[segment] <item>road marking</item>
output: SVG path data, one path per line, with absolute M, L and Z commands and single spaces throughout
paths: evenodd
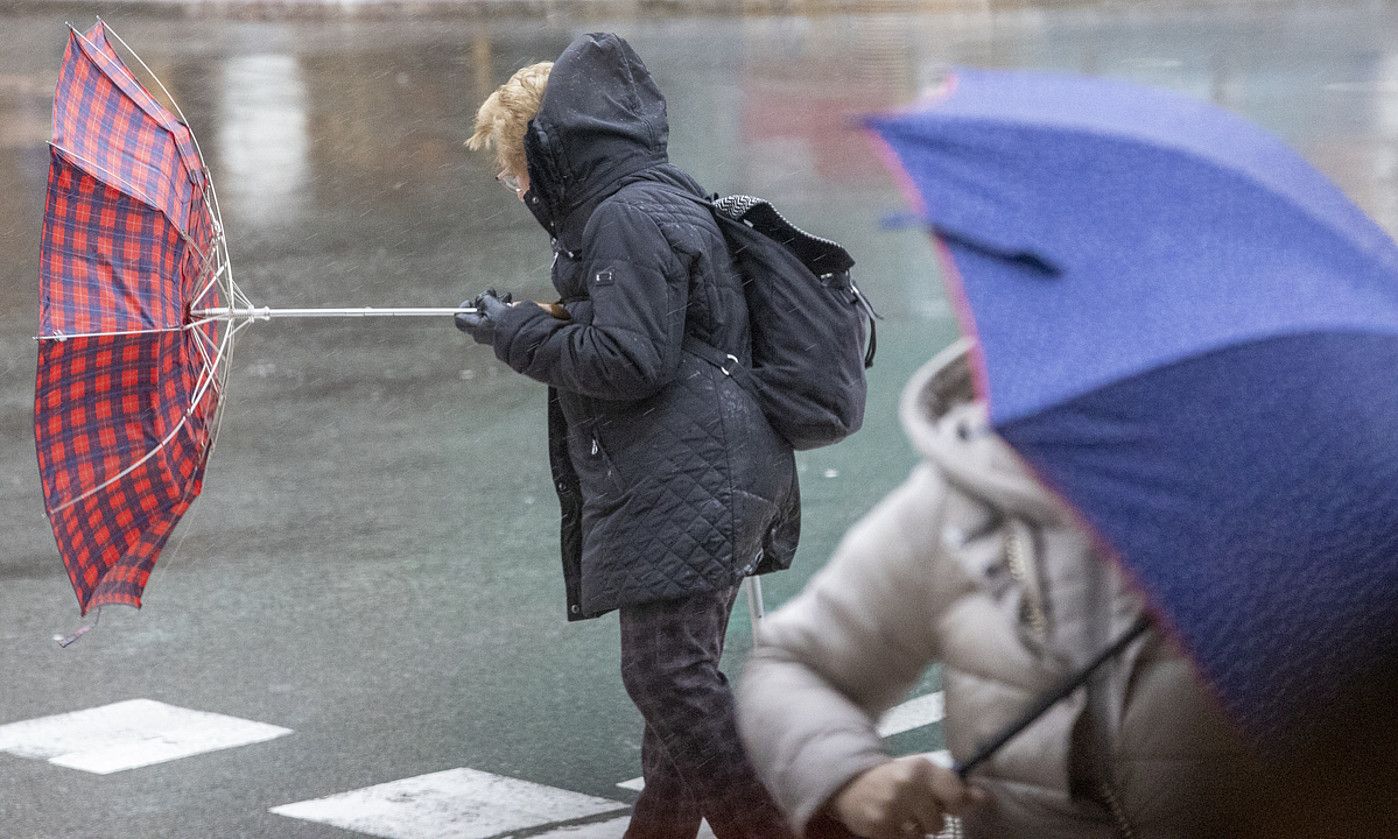
M 321 798 L 271 808 L 273 814 L 326 824 L 387 839 L 479 839 L 622 810 L 628 806 L 623 803 L 467 768 L 458 768 L 381 784 Z M 559 836 L 592 837 L 592 833 L 555 833 Z
M 0 726 L 0 751 L 27 758 L 42 759 L 56 765 L 99 774 L 108 774 L 214 751 L 271 740 L 292 733 L 289 729 L 218 714 L 186 709 L 147 699 L 137 699 Z
M 890 710 L 880 721 L 877 730 L 880 737 L 889 737 L 941 721 L 944 716 L 944 694 L 938 691 L 908 701 Z
M 938 691 L 908 701 L 890 710 L 883 718 L 876 729 L 880 737 L 889 737 L 941 721 L 944 716 L 944 694 Z M 617 787 L 634 791 L 641 791 L 644 787 L 644 778 L 634 778 L 618 783 Z
M 543 833 L 531 835 L 530 839 L 621 839 L 630 819 L 629 815 L 615 819 L 583 825 L 562 827 Z
M 630 815 L 619 818 L 578 826 L 565 826 L 544 833 L 530 834 L 530 839 L 621 839 L 630 821 Z M 695 839 L 715 839 L 714 834 L 705 821 Z

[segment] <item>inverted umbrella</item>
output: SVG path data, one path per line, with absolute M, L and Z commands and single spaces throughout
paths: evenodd
M 1395 680 L 1398 657 L 1398 246 L 1333 185 L 1280 141 L 1236 116 L 1192 99 L 1116 81 L 1031 73 L 956 71 L 938 97 L 914 109 L 870 120 L 890 151 L 917 210 L 939 241 L 964 330 L 977 342 L 972 363 L 994 427 L 1110 548 L 1235 721 L 1258 740 L 1280 743 L 1299 737 L 1369 679 Z
M 214 437 L 234 335 L 252 321 L 274 317 L 452 315 L 470 308 L 275 309 L 254 307 L 234 282 L 214 186 L 197 143 L 184 119 L 158 101 L 121 60 L 107 36 L 122 40 L 99 21 L 84 34 L 72 28 L 55 92 L 50 167 L 41 244 L 39 349 L 35 401 L 35 437 L 47 514 L 82 611 L 114 602 L 138 607 L 152 568 L 179 519 L 200 491 Z

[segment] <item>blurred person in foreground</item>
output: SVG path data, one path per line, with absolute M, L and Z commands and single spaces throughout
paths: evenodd
M 697 182 L 668 162 L 666 101 L 637 54 L 619 36 L 593 34 L 576 39 L 555 63 L 525 66 L 485 101 L 477 115 L 471 149 L 495 146 L 502 183 L 514 192 L 550 235 L 555 255 L 552 281 L 562 300 L 551 305 L 515 304 L 489 290 L 476 299 L 477 313 L 458 316 L 457 325 L 516 371 L 549 385 L 549 453 L 562 510 L 564 576 L 570 621 L 620 610 L 622 682 L 645 721 L 641 755 L 645 784 L 625 835 L 629 839 L 694 839 L 704 817 L 719 838 L 784 839 L 790 832 L 741 748 L 732 693 L 718 666 L 730 612 L 744 576 L 788 566 L 796 548 L 799 504 L 792 451 L 735 381 L 684 348 L 696 339 L 750 364 L 748 315 L 740 278 Z
M 940 831 L 945 814 L 960 815 L 962 836 L 1001 839 L 1069 839 L 1225 836 L 1228 804 L 1251 763 L 1239 739 L 1197 680 L 1182 653 L 1153 628 L 1097 672 L 1087 686 L 1055 706 L 963 783 L 955 773 L 920 756 L 891 758 L 876 731 L 877 718 L 905 698 L 932 662 L 942 662 L 946 739 L 951 755 L 964 760 L 1045 692 L 1104 648 L 1141 615 L 1142 601 L 1066 508 L 1034 479 L 1011 449 L 990 429 L 984 404 L 974 399 L 966 341 L 952 346 L 913 377 L 901 402 L 902 423 L 923 459 L 906 481 L 848 533 L 832 560 L 797 598 L 764 621 L 759 645 L 739 682 L 741 727 L 753 761 L 798 834 L 809 836 L 913 837 Z

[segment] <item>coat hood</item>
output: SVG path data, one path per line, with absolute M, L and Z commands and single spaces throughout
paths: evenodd
M 928 362 L 912 377 L 903 394 L 899 413 L 908 436 L 920 453 L 935 463 L 950 482 L 995 508 L 1040 524 L 1057 525 L 1072 520 L 1067 508 L 1035 478 L 1020 457 L 990 426 L 986 404 L 975 396 L 970 360 L 973 341 L 961 339 Z
M 575 39 L 553 65 L 538 115 L 530 122 L 524 141 L 531 186 L 526 202 L 539 221 L 555 236 L 574 211 L 595 202 L 618 187 L 623 177 L 667 161 L 668 124 L 665 99 L 638 55 L 624 39 L 612 33 L 591 33 Z

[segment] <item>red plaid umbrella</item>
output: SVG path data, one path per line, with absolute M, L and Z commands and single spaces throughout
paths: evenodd
M 178 521 L 200 491 L 205 463 L 211 446 L 225 360 L 233 332 L 224 321 L 190 316 L 195 306 L 217 306 L 232 292 L 223 237 L 207 173 L 189 128 L 142 86 L 113 50 L 101 21 L 84 34 L 72 29 L 55 93 L 50 167 L 41 248 L 39 353 L 35 405 L 35 435 L 47 513 L 82 611 L 114 602 L 137 606 L 154 562 Z
M 47 513 L 82 612 L 113 602 L 137 607 L 153 566 L 179 520 L 201 490 L 204 470 L 213 442 L 226 372 L 235 334 L 253 321 L 281 317 L 444 316 L 473 310 L 459 307 L 413 308 L 276 309 L 254 307 L 233 281 L 214 184 L 186 120 L 160 103 L 122 61 L 107 38 L 114 38 L 155 78 L 125 42 L 100 21 L 84 34 L 72 29 L 55 93 L 50 171 L 41 247 L 39 360 L 36 385 L 35 434 Z

